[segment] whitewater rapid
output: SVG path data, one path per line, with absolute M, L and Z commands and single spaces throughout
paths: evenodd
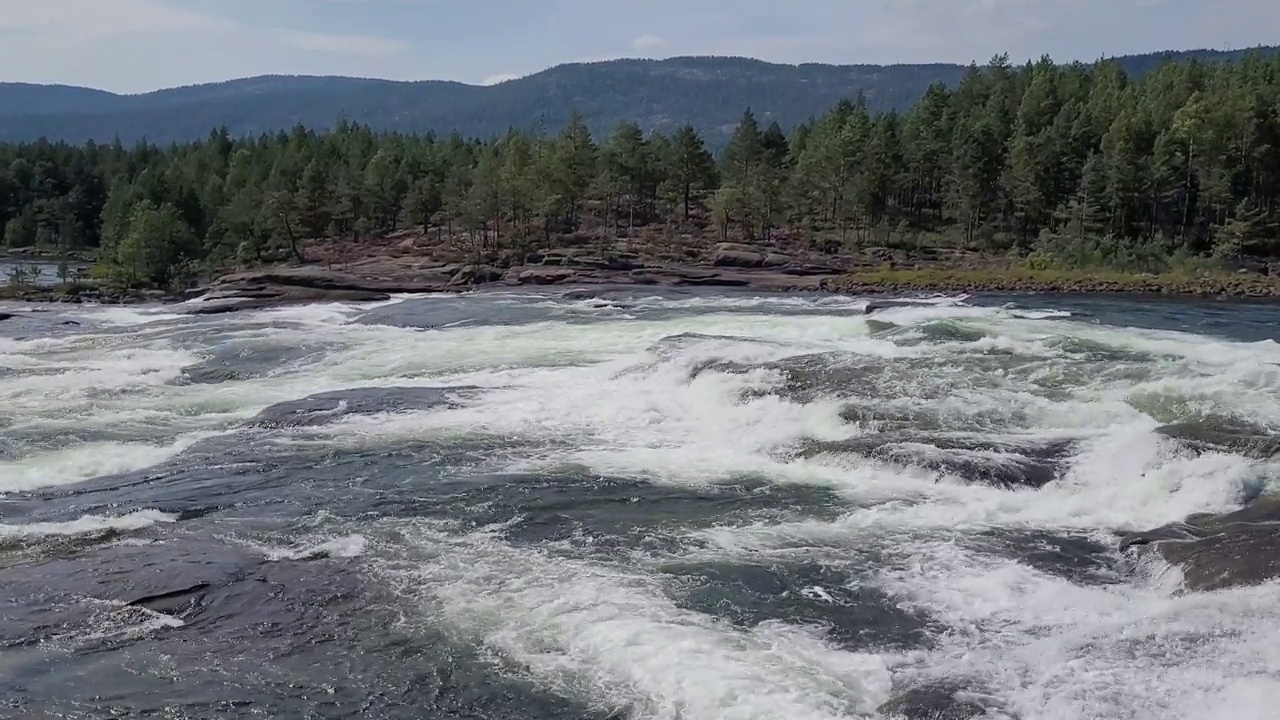
M 307 564 L 361 583 L 333 624 L 389 611 L 378 631 L 457 648 L 485 677 L 549 699 L 541 716 L 677 720 L 877 717 L 880 706 L 911 688 L 953 687 L 993 718 L 1280 718 L 1280 584 L 1188 593 L 1176 569 L 1119 553 L 1118 534 L 1232 509 L 1275 486 L 1280 463 L 1225 451 L 1193 452 L 1157 431 L 1174 422 L 1242 422 L 1265 431 L 1280 429 L 1280 344 L 1264 334 L 1280 311 L 1059 299 L 922 299 L 867 311 L 865 298 L 621 292 L 397 298 L 389 303 L 311 305 L 209 318 L 190 318 L 163 307 L 57 309 L 13 328 L 0 327 L 0 571 L 54 588 L 60 562 L 110 551 L 125 569 L 102 582 L 129 588 L 129 563 L 160 566 L 146 553 L 224 553 L 215 563 Z M 226 641 L 200 607 L 131 597 L 173 591 L 162 583 L 142 591 L 47 590 L 58 602 L 111 603 L 119 628 L 95 609 L 76 643 L 9 639 L 74 654 L 92 640 L 150 664 L 187 632 L 187 649 Z M 404 670 L 383 648 L 360 661 L 371 679 Z M 273 689 L 263 708 L 315 709 L 311 702 Z M 59 697 L 11 689 L 33 708 L 63 709 Z M 1236 328 L 1230 313 L 1261 314 Z

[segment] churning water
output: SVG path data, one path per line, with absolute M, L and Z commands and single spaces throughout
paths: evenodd
M 1268 718 L 1280 711 L 1280 585 L 1186 593 L 1173 569 L 1135 562 L 1117 552 L 1116 534 L 1237 507 L 1273 482 L 1276 463 L 1226 452 L 1191 452 L 1156 430 L 1172 422 L 1280 427 L 1280 307 L 1062 298 L 942 299 L 896 304 L 866 315 L 866 299 L 615 291 L 410 298 L 375 306 L 315 305 L 213 318 L 186 318 L 162 308 L 82 308 L 26 314 L 0 323 L 0 717 L 189 717 L 795 720 L 868 717 L 904 691 L 961 700 L 995 718 Z

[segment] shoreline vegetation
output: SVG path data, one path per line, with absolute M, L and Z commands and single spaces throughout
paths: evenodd
M 580 115 L 558 131 L 513 129 L 496 138 L 378 133 L 348 122 L 321 133 L 303 127 L 241 139 L 216 129 L 205 140 L 164 147 L 51 143 L 0 145 L 0 254 L 39 254 L 59 266 L 57 287 L 36 287 L 17 269 L 0 298 L 112 302 L 216 296 L 210 311 L 325 299 L 377 298 L 396 292 L 456 291 L 495 285 L 639 284 L 862 292 L 1130 292 L 1206 296 L 1280 297 L 1280 57 L 1251 55 L 1235 63 L 1178 62 L 1131 79 L 1114 63 L 1058 65 L 1046 58 L 1018 69 L 1004 55 L 971 69 L 953 90 L 936 84 L 906 113 L 871 113 L 860 96 L 842 102 L 822 116 L 787 130 L 745 110 L 726 148 L 714 154 L 691 125 L 660 131 L 625 122 L 606 138 L 594 139 Z M 67 257 L 92 267 L 71 274 Z
M 926 270 L 884 270 L 853 274 L 843 277 L 837 288 L 843 292 L 872 294 L 878 292 L 928 292 L 1038 294 L 1129 294 L 1240 298 L 1280 298 L 1280 279 L 1249 273 L 1208 273 L 1197 275 L 1180 272 L 1162 273 L 1130 273 L 1103 269 L 1095 271 L 1082 270 L 1064 271 L 1011 268 L 997 271 L 941 268 Z

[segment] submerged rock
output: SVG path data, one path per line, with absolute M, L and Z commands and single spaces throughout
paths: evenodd
M 126 603 L 128 606 L 143 607 L 154 612 L 180 617 L 191 612 L 200 602 L 203 595 L 212 588 L 212 584 L 208 582 L 199 582 L 192 585 L 172 590 L 159 592 L 136 598 Z
M 708 613 L 741 627 L 755 627 L 768 621 L 822 627 L 832 643 L 850 651 L 920 648 L 929 645 L 930 630 L 939 630 L 931 618 L 902 606 L 895 598 L 874 586 L 857 583 L 850 577 L 814 562 L 755 564 L 728 562 L 692 562 L 667 565 L 661 571 L 682 579 L 676 602 L 695 611 Z
M 197 364 L 182 368 L 179 376 L 168 384 L 175 385 L 213 385 L 243 379 L 244 376 L 242 372 L 225 364 Z
M 894 720 L 968 720 L 982 716 L 985 712 L 985 708 L 970 698 L 961 686 L 953 684 L 941 684 L 916 687 L 897 694 L 877 709 L 882 716 Z
M 1185 588 L 1195 591 L 1207 591 L 1260 584 L 1280 577 L 1280 497 L 1266 496 L 1237 511 L 1219 515 L 1206 514 L 1194 515 L 1179 523 L 1174 523 L 1145 532 L 1128 534 L 1121 541 L 1120 550 L 1154 552 L 1182 572 Z
M 318 426 L 329 423 L 346 415 L 428 409 L 450 403 L 457 392 L 467 388 L 405 387 L 376 387 L 352 389 L 321 393 L 297 400 L 280 403 L 266 408 L 247 423 L 251 426 L 271 428 Z
M 1063 440 L 1030 444 L 1006 444 L 987 439 L 898 433 L 871 433 L 866 435 L 835 442 L 810 442 L 799 451 L 802 458 L 826 454 L 848 454 L 917 467 L 955 476 L 969 482 L 1011 488 L 1040 488 L 1059 478 L 1064 463 L 1075 449 L 1075 441 Z

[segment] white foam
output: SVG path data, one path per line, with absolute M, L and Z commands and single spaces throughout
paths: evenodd
M 483 534 L 461 538 L 421 528 L 405 534 L 421 551 L 411 561 L 383 569 L 409 599 L 417 601 L 428 622 L 438 622 L 491 651 L 498 662 L 567 697 L 584 697 L 603 707 L 629 708 L 632 716 L 665 720 L 853 718 L 871 713 L 888 695 L 888 672 L 878 657 L 839 651 L 825 644 L 818 631 L 773 623 L 742 630 L 673 605 L 654 576 L 620 567 L 558 558 L 538 550 L 513 548 Z
M 157 323 L 183 320 L 187 317 L 180 313 L 173 312 L 174 306 L 118 305 L 98 305 L 96 306 L 72 306 L 63 313 L 68 316 L 101 327 L 115 328 L 120 327 L 135 327 Z
M 93 443 L 76 445 L 53 451 L 34 454 L 14 461 L 0 462 L 0 494 L 27 491 L 76 483 L 96 477 L 136 471 L 159 464 L 171 458 L 197 442 L 211 435 L 203 433 L 194 433 L 178 437 L 176 441 L 162 445 L 143 443 Z
M 0 524 L 0 539 L 21 538 L 34 538 L 54 536 L 68 536 L 103 533 L 113 531 L 130 531 L 144 529 L 160 523 L 172 523 L 178 520 L 179 516 L 154 510 L 144 509 L 120 516 L 85 515 L 75 520 L 62 522 L 42 522 L 23 524 Z
M 882 573 L 881 586 L 953 629 L 937 648 L 915 654 L 910 663 L 923 676 L 965 678 L 1004 699 L 1005 709 L 1014 717 L 1065 720 L 1088 717 L 1139 717 L 1225 719 L 1271 717 L 1280 700 L 1280 652 L 1275 628 L 1280 627 L 1280 584 L 1211 593 L 1169 594 L 1166 589 L 1128 586 L 1081 586 L 1013 562 L 964 550 L 950 542 L 917 544 L 895 567 Z
M 353 558 L 361 555 L 367 550 L 368 542 L 364 535 L 355 534 L 298 546 L 280 547 L 244 540 L 239 541 L 258 550 L 270 561 L 286 561 L 307 560 L 323 558 Z
M 90 619 L 91 627 L 59 634 L 48 639 L 51 644 L 79 648 L 96 646 L 105 642 L 135 642 L 162 630 L 183 627 L 186 623 L 180 618 L 136 605 L 130 605 L 120 601 L 84 598 L 83 601 L 97 608 Z

